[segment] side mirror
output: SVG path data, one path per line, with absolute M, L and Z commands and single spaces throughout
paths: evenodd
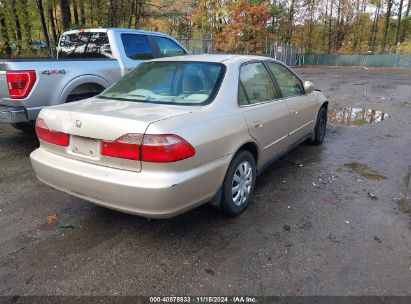
M 304 84 L 304 89 L 306 94 L 308 94 L 314 91 L 314 84 L 310 81 L 305 81 Z

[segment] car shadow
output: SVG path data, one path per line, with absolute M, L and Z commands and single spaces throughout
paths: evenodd
M 0 128 L 0 151 L 12 151 L 19 154 L 22 152 L 26 153 L 34 150 L 39 147 L 39 142 L 35 133 L 36 132 L 25 132 L 15 129 L 11 126 L 7 125 L 2 125 Z

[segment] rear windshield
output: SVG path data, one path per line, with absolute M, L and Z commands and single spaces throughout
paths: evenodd
M 60 40 L 59 47 L 58 58 L 64 59 L 97 58 L 112 58 L 112 52 L 110 46 L 108 37 L 106 32 L 77 32 L 79 33 L 67 34 L 63 35 Z
M 116 84 L 98 96 L 102 98 L 123 100 L 139 102 L 172 104 L 181 105 L 200 105 L 209 103 L 215 97 L 225 72 L 225 66 L 219 63 L 191 62 L 159 62 L 148 62 L 142 63 L 125 76 Z

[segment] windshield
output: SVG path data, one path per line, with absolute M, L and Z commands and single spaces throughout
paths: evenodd
M 124 77 L 117 83 L 98 96 L 101 98 L 114 99 L 140 102 L 173 104 L 180 105 L 200 105 L 209 103 L 215 97 L 223 77 L 226 68 L 220 63 L 186 62 L 157 61 L 159 62 L 146 62 L 139 65 Z

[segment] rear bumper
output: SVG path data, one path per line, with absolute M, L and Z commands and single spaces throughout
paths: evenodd
M 230 155 L 184 172 L 168 172 L 164 171 L 154 172 L 135 172 L 101 166 L 63 157 L 47 151 L 43 148 L 39 148 L 30 154 L 33 167 L 39 179 L 52 187 L 102 206 L 124 212 L 154 218 L 166 218 L 176 215 L 208 201 L 213 197 L 222 183 L 231 158 Z
M 26 112 L 25 108 L 21 107 L 16 107 L 2 106 L 1 104 L 0 109 L 0 123 L 13 123 L 28 122 L 27 112 Z

